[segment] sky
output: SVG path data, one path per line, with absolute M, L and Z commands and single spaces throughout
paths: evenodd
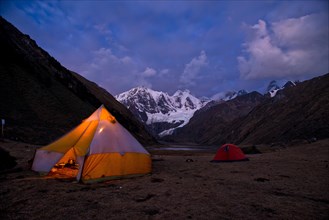
M 190 90 L 193 95 L 210 97 L 226 91 L 241 90 L 264 92 L 270 81 L 275 80 L 282 82 L 289 80 L 306 80 L 329 72 L 329 21 L 328 14 L 329 8 L 327 0 L 281 1 L 268 0 L 260 1 L 253 0 L 215 1 L 94 1 L 80 0 L 50 1 L 0 0 L 0 14 L 24 33 L 29 35 L 40 46 L 67 68 L 76 72 L 104 88 L 112 94 L 116 95 L 137 86 L 145 86 L 154 90 L 166 92 L 171 95 L 177 90 Z

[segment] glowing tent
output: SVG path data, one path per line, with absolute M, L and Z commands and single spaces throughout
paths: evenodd
M 218 150 L 214 158 L 211 162 L 226 162 L 241 161 L 245 161 L 250 159 L 246 158 L 244 154 L 240 148 L 235 145 L 231 144 L 223 144 Z
M 92 114 L 92 115 L 71 131 L 56 141 L 48 145 L 37 150 L 34 159 L 32 166 L 32 170 L 36 171 L 49 173 L 53 168 L 57 164 L 65 163 L 71 160 L 76 161 L 78 165 L 76 177 L 78 181 L 81 180 L 84 182 L 94 181 L 146 174 L 151 172 L 151 159 L 150 155 L 136 139 L 121 125 L 117 121 L 106 109 L 103 105 Z

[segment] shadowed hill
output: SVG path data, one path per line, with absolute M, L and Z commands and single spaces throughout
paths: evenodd
M 188 124 L 182 128 L 177 130 L 172 136 L 165 137 L 166 141 L 187 142 L 194 142 L 199 144 L 208 145 L 228 143 L 243 144 L 256 144 L 282 142 L 284 143 L 299 139 L 307 140 L 314 139 L 321 139 L 329 137 L 329 74 L 303 82 L 291 87 L 287 87 L 279 91 L 274 98 L 265 97 L 258 93 L 251 93 L 247 95 L 241 96 L 233 100 L 225 102 L 206 108 L 200 110 L 193 116 Z
M 214 137 L 216 137 L 227 129 L 229 128 L 231 122 L 235 119 L 244 116 L 250 112 L 254 107 L 260 103 L 265 99 L 260 93 L 256 92 L 252 92 L 245 95 L 238 96 L 238 97 L 232 100 L 220 103 L 219 104 L 210 106 L 211 107 L 206 106 L 196 112 L 187 125 L 182 128 L 176 130 L 174 134 L 170 136 L 163 138 L 166 140 L 183 142 L 187 142 L 206 143 Z
M 329 73 L 298 84 L 294 87 L 289 87 L 279 91 L 274 98 L 266 100 L 251 111 L 247 116 L 234 121 L 230 127 L 229 131 L 222 134 L 211 140 L 206 141 L 206 143 L 221 143 L 225 142 L 246 143 L 262 143 L 287 142 L 298 139 L 310 140 L 314 138 L 319 139 L 329 138 Z
M 5 132 L 5 137 L 17 139 L 24 141 L 41 144 L 48 143 L 71 129 L 92 113 L 97 108 L 102 104 L 115 116 L 122 125 L 132 132 L 141 143 L 146 144 L 156 144 L 155 140 L 123 105 L 116 101 L 114 97 L 102 88 L 91 82 L 79 75 L 68 70 L 41 48 L 29 36 L 22 33 L 0 16 L 0 106 L 0 118 L 6 119 Z

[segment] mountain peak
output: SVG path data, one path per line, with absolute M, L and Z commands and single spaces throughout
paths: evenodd
M 139 86 L 135 88 L 134 88 L 128 91 L 140 92 L 140 91 L 144 92 L 149 90 L 150 89 L 144 86 Z
M 180 127 L 188 123 L 189 119 L 193 116 L 194 112 L 204 106 L 208 102 L 202 101 L 191 94 L 189 90 L 178 90 L 171 96 L 164 92 L 155 91 L 151 89 L 143 87 L 137 87 L 116 96 L 117 100 L 123 104 L 129 109 L 142 121 L 154 129 L 157 133 L 168 134 L 178 127 Z M 166 130 L 170 129 L 170 132 Z
M 244 90 L 239 90 L 237 94 L 237 96 L 239 96 L 248 94 L 248 92 L 247 91 L 243 89 Z
M 296 86 L 296 83 L 291 81 L 287 81 L 284 85 L 283 88 L 286 88 Z
M 287 81 L 283 86 L 279 86 L 279 85 L 276 80 L 272 80 L 269 84 L 266 90 L 265 94 L 269 94 L 271 98 L 275 96 L 279 90 L 280 90 L 290 87 L 296 86 L 296 83 L 291 81 Z
M 186 89 L 185 90 L 181 91 L 183 90 L 178 90 L 172 95 L 175 96 L 181 96 L 185 94 L 189 95 L 190 94 L 191 94 L 190 90 Z

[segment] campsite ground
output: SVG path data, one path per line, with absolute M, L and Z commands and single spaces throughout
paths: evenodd
M 155 149 L 151 150 L 153 161 L 153 171 L 151 175 L 131 179 L 115 180 L 93 184 L 80 184 L 71 179 L 59 179 L 43 178 L 29 170 L 28 160 L 32 158 L 34 151 L 37 147 L 28 144 L 13 142 L 0 142 L 0 146 L 9 151 L 11 155 L 17 158 L 18 165 L 14 169 L 0 173 L 0 219 L 270 219 L 329 219 L 329 170 L 328 166 L 329 154 L 329 140 L 323 140 L 312 143 L 301 143 L 291 146 L 258 146 L 263 154 L 249 155 L 250 161 L 246 162 L 224 163 L 209 163 L 213 156 L 212 150 L 198 151 L 162 151 Z

